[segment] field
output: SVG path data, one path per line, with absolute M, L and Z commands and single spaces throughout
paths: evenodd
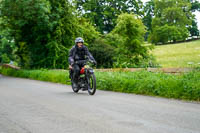
M 156 46 L 154 50 L 153 49 L 153 54 L 154 54 L 157 60 L 157 61 L 161 66 L 162 67 L 166 68 L 167 67 L 199 67 L 200 65 L 200 40 L 195 41 L 183 43 L 173 44 L 168 45 L 164 45 Z

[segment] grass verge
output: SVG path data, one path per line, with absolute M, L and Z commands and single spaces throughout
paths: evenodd
M 197 69 L 192 72 L 179 75 L 175 75 L 162 73 L 153 73 L 145 71 L 133 72 L 95 72 L 97 80 L 97 89 L 113 91 L 119 92 L 130 93 L 140 94 L 145 95 L 158 96 L 162 97 L 179 99 L 190 100 L 200 101 L 200 69 Z M 70 84 L 70 82 L 66 83 L 66 80 L 69 80 L 69 75 L 67 71 L 55 70 L 23 70 L 5 69 L 1 69 L 0 72 L 4 75 L 17 77 L 28 78 L 37 80 L 55 82 L 55 83 Z

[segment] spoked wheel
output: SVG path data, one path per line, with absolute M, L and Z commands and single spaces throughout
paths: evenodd
M 94 95 L 96 91 L 96 78 L 94 74 L 90 74 L 92 75 L 89 75 L 88 80 L 88 92 L 90 95 Z

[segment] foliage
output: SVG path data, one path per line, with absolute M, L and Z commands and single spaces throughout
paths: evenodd
M 193 12 L 196 11 L 200 11 L 200 4 L 198 0 L 190 0 L 192 5 L 191 9 Z
M 16 55 L 15 57 L 14 53 L 16 50 L 16 46 L 14 44 L 13 39 L 10 35 L 9 33 L 9 29 L 5 29 L 2 27 L 0 27 L 0 64 L 3 63 L 10 63 L 10 61 L 12 61 L 16 60 Z
M 44 47 L 43 45 L 40 46 L 43 46 L 37 49 L 31 49 L 42 42 L 46 44 L 47 34 L 47 33 L 43 31 L 48 31 L 47 26 L 48 17 L 48 13 L 50 13 L 49 4 L 47 1 L 41 0 L 37 0 L 34 2 L 30 0 L 26 1 L 6 0 L 2 0 L 1 3 L 1 9 L 0 7 L 1 13 L 1 17 L 3 21 L 3 25 L 4 25 L 10 29 L 11 29 L 13 38 L 15 38 L 13 40 L 18 48 L 17 54 L 19 55 L 20 59 L 22 65 L 28 67 L 31 61 L 31 56 L 37 56 L 39 52 L 40 53 L 43 53 Z M 36 50 L 35 51 L 34 53 L 29 52 L 32 50 Z M 42 41 L 43 38 L 45 38 L 45 43 L 44 40 Z M 42 34 L 41 36 L 39 35 Z M 38 53 L 35 52 L 37 51 Z M 34 58 L 33 61 L 34 63 Z
M 151 1 L 146 2 L 144 6 L 144 13 L 143 22 L 146 27 L 147 27 L 147 31 L 152 31 L 152 20 L 154 15 L 154 11 L 155 5 L 154 4 L 154 0 L 149 0 Z
M 144 15 L 142 19 L 143 23 L 147 28 L 147 31 L 145 35 L 145 41 L 149 40 L 148 39 L 148 35 L 149 37 L 150 32 L 152 32 L 152 20 L 154 16 L 154 9 L 155 5 L 154 4 L 154 0 L 151 0 L 149 1 L 144 4 L 144 9 L 143 7 L 144 13 Z
M 72 5 L 68 1 L 64 0 L 57 1 L 57 0 L 2 0 L 0 10 L 1 11 L 0 18 L 2 18 L 2 27 L 5 27 L 11 29 L 10 33 L 13 38 L 13 41 L 17 47 L 17 51 L 16 53 L 20 59 L 20 66 L 27 68 L 66 68 L 68 63 L 68 51 L 70 47 L 74 44 L 74 39 L 78 36 L 83 36 L 89 44 L 98 37 L 98 33 L 96 32 L 94 27 L 84 19 L 78 19 L 75 13 L 74 14 Z
M 197 24 L 195 17 L 192 21 L 192 25 L 188 27 L 188 29 L 190 32 L 191 36 L 199 36 L 199 32 Z M 191 2 L 191 10 L 192 12 L 199 11 L 200 11 L 200 5 L 199 1 L 195 0 L 190 0 Z
M 199 36 L 199 32 L 197 22 L 194 20 L 192 20 L 192 25 L 188 27 L 188 29 L 190 32 L 191 36 Z
M 156 26 L 153 31 L 149 38 L 152 42 L 153 43 L 157 44 L 162 43 L 162 44 L 167 43 L 172 41 L 173 42 L 185 40 L 188 36 L 189 33 L 186 27 L 182 27 L 170 26 L 166 24 L 163 26 Z
M 150 47 L 142 45 L 143 43 L 145 31 L 145 27 L 142 22 L 136 15 L 124 13 L 119 16 L 117 20 L 117 24 L 115 28 L 113 30 L 111 34 L 117 34 L 121 39 L 122 43 L 117 45 L 118 47 L 117 52 L 119 56 L 117 57 L 117 61 L 115 64 L 116 67 L 120 67 L 120 66 L 124 67 L 123 63 L 127 64 L 124 66 L 131 67 L 138 66 L 140 63 L 144 61 L 144 59 L 148 59 L 150 57 L 149 52 Z
M 84 38 L 85 45 L 89 45 L 93 43 L 96 39 L 100 37 L 100 33 L 95 30 L 97 29 L 93 26 L 92 25 L 89 21 L 88 23 L 88 20 L 84 18 L 78 18 L 79 23 L 78 24 L 78 31 L 77 36 L 80 36 Z
M 152 21 L 152 28 L 153 30 L 150 36 L 150 41 L 156 44 L 161 43 L 165 43 L 169 41 L 173 41 L 173 42 L 186 40 L 185 39 L 188 37 L 188 32 L 186 28 L 187 26 L 191 25 L 192 14 L 191 13 L 191 3 L 185 0 L 167 0 L 169 1 L 161 0 L 155 0 L 154 2 L 155 6 L 155 10 L 154 11 L 155 17 Z M 175 33 L 164 33 L 165 31 L 169 32 L 173 32 Z M 165 38 L 163 35 L 165 34 Z
M 98 40 L 94 40 L 96 41 L 90 45 L 89 49 L 92 54 L 97 62 L 97 64 L 98 62 L 97 67 L 109 68 L 113 67 L 114 57 L 116 56 L 115 49 L 113 46 L 109 45 L 106 42 L 105 44 L 105 40 L 101 39 L 96 39 Z
M 200 72 L 197 68 L 196 70 L 192 72 L 179 75 L 175 75 L 160 73 L 153 73 L 145 71 L 133 72 L 100 72 L 96 71 L 95 73 L 97 81 L 97 89 L 129 93 L 132 93 L 146 95 L 157 96 L 170 98 L 181 99 L 193 100 L 200 101 Z M 66 83 L 65 81 L 70 79 L 69 78 L 68 72 L 64 71 L 52 70 L 20 70 L 6 69 L 2 69 L 1 72 L 2 74 L 7 75 L 19 77 L 28 78 L 45 81 L 49 81 L 59 83 Z M 70 82 L 66 82 L 69 84 L 70 84 Z
M 89 19 L 97 28 L 101 33 L 108 32 L 112 31 L 116 24 L 116 20 L 118 16 L 119 15 L 124 12 L 133 13 L 140 15 L 142 15 L 142 4 L 141 0 L 120 0 L 122 1 L 116 0 L 86 0 L 88 1 L 82 0 L 74 0 L 74 5 L 75 3 L 76 8 L 82 16 Z
M 144 37 L 145 35 L 145 40 L 149 35 L 149 40 L 156 44 L 171 42 L 183 41 L 188 37 L 189 33 L 193 36 L 199 35 L 198 28 L 194 16 L 192 16 L 191 12 L 199 10 L 199 2 L 196 0 L 151 0 L 143 6 L 141 0 L 98 0 L 78 0 L 76 1 L 60 0 L 0 0 L 0 63 L 8 63 L 11 61 L 19 62 L 19 65 L 24 68 L 67 68 L 68 64 L 68 52 L 74 43 L 74 39 L 79 36 L 84 38 L 86 44 L 94 55 L 98 63 L 98 67 L 156 67 L 157 65 L 155 58 L 149 52 L 153 46 L 150 47 L 143 44 Z M 102 35 L 100 33 L 108 33 Z M 141 20 L 142 16 L 143 24 Z

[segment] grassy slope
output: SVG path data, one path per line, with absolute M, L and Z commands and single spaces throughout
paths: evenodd
M 159 63 L 160 63 L 162 67 L 187 67 L 196 66 L 200 66 L 199 62 L 200 64 L 200 40 L 198 40 L 196 41 L 183 43 L 175 44 L 166 45 L 156 46 L 156 47 L 153 52 L 154 56 L 155 55 L 158 62 Z M 194 62 L 193 63 L 192 65 L 187 64 L 190 62 Z

